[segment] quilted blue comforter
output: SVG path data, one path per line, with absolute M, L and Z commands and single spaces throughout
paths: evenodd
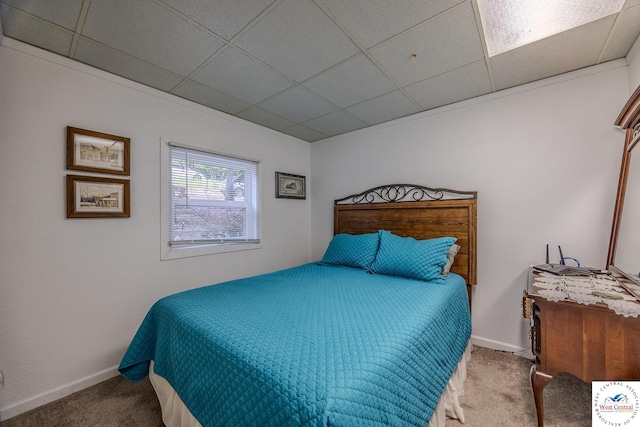
M 370 274 L 363 270 L 310 263 L 290 269 L 187 291 L 161 299 L 149 311 L 121 362 L 120 371 L 129 380 L 140 380 L 148 374 L 149 361 L 153 359 L 155 372 L 166 379 L 203 426 L 426 426 L 439 398 L 464 351 L 471 333 L 471 326 L 465 281 L 452 273 L 443 285 L 402 278 Z

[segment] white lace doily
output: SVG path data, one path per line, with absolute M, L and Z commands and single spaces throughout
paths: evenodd
M 626 301 L 614 301 L 610 302 L 607 302 L 608 307 L 614 311 L 617 314 L 621 315 L 625 317 L 638 317 L 640 314 L 640 304 L 633 303 Z
M 551 301 L 557 302 L 566 300 L 568 297 L 567 293 L 563 291 L 550 289 L 546 289 L 538 292 L 540 295 Z
M 640 313 L 640 306 L 635 297 L 629 294 L 619 283 L 616 279 L 607 275 L 581 276 L 560 276 L 545 272 L 534 275 L 534 286 L 539 289 L 536 293 L 550 301 L 556 302 L 570 300 L 580 304 L 589 305 L 599 303 L 605 304 L 617 314 L 627 317 L 638 317 Z

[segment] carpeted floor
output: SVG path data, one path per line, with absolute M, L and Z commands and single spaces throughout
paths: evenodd
M 537 426 L 537 420 L 530 382 L 530 370 L 533 362 L 525 358 L 480 347 L 475 347 L 468 368 L 468 376 L 465 386 L 465 394 L 460 398 L 465 416 L 464 427 L 515 426 L 520 427 Z M 545 387 L 544 392 L 545 427 L 568 427 L 591 426 L 591 384 L 587 384 L 568 374 L 560 374 Z M 447 420 L 446 427 L 462 427 L 458 420 Z
M 159 405 L 148 379 L 137 383 L 131 383 L 121 377 L 117 377 L 104 382 L 0 423 L 0 427 L 67 427 L 112 426 L 163 427 Z M 524 358 L 483 348 L 475 347 L 468 369 L 468 377 L 465 387 L 465 395 L 461 398 L 466 420 L 465 427 L 519 427 L 536 426 L 535 407 L 529 381 L 530 361 Z M 591 426 L 591 386 L 582 382 L 571 376 L 562 374 L 555 378 L 544 390 L 545 408 L 545 427 Z M 446 427 L 463 427 L 457 420 L 447 420 Z
M 1 427 L 118 427 L 164 427 L 161 419 L 160 406 L 148 378 L 135 384 L 119 376 L 78 392 L 72 394 L 64 398 L 7 420 L 0 423 Z

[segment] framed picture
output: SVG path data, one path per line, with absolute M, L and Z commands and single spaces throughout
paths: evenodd
M 276 172 L 276 197 L 279 198 L 306 199 L 306 180 L 305 176 L 296 175 L 279 172 Z
M 67 169 L 94 172 L 113 174 L 126 175 L 130 175 L 130 139 L 123 137 L 67 126 Z
M 67 218 L 93 218 L 130 217 L 130 181 L 122 179 L 94 177 L 90 176 L 67 175 Z

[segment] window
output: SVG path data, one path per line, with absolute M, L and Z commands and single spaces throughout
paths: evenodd
M 260 247 L 260 234 L 257 189 L 258 173 L 258 162 L 227 156 L 165 142 L 163 146 L 163 232 L 163 259 L 177 258 Z

